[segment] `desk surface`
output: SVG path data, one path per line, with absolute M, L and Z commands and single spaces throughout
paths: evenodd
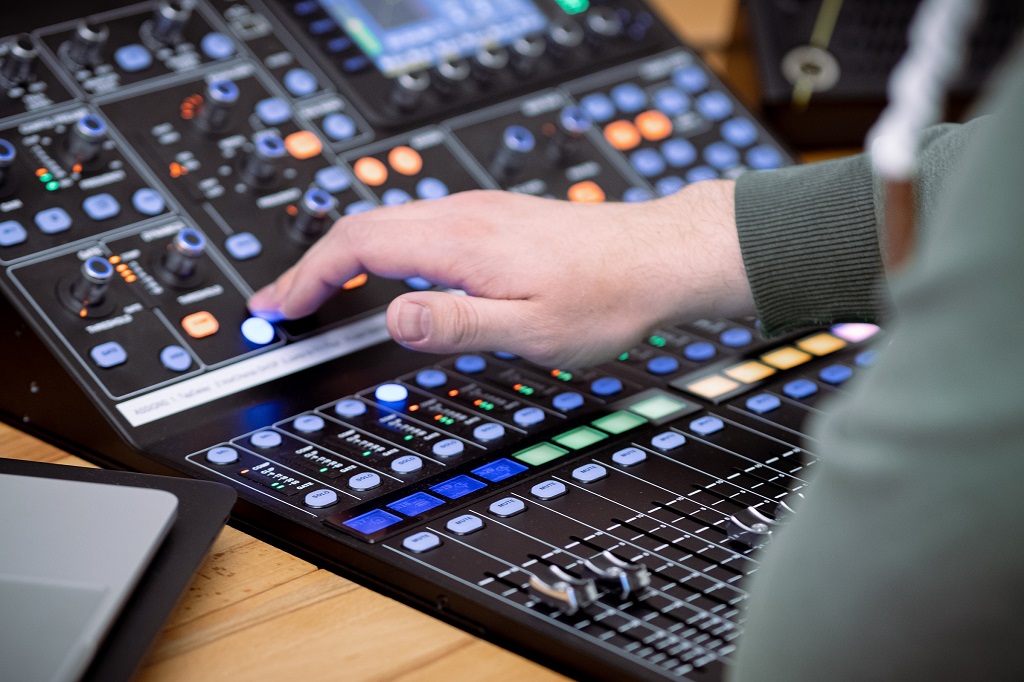
M 138 680 L 308 680 L 527 679 L 539 681 L 565 679 L 547 669 L 317 567 L 230 527 L 223 530 L 153 647 L 139 674 Z M 705 51 L 709 62 L 736 87 L 742 97 L 753 98 L 752 68 L 730 46 L 738 0 L 650 0 L 691 44 Z M 0 456 L 83 466 L 88 463 L 0 423 Z

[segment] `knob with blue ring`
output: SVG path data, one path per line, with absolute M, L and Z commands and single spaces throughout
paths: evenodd
M 455 369 L 464 374 L 476 374 L 484 371 L 487 366 L 487 362 L 482 356 L 476 355 L 460 355 L 455 362 Z

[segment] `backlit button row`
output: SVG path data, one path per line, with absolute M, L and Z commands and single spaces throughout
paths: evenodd
M 90 351 L 90 356 L 97 367 L 107 369 L 124 364 L 129 360 L 128 352 L 119 342 L 109 341 L 93 347 Z M 162 348 L 159 356 L 160 362 L 166 369 L 177 373 L 184 372 L 192 366 L 193 361 L 191 356 L 183 347 L 176 345 L 170 345 Z

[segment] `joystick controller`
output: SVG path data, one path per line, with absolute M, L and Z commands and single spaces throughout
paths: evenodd
M 521 125 L 513 125 L 507 127 L 502 133 L 500 143 L 490 166 L 490 172 L 498 179 L 510 179 L 522 171 L 526 164 L 529 156 L 536 146 L 535 137 L 531 131 Z
M 107 135 L 107 125 L 98 115 L 88 113 L 79 118 L 71 127 L 66 138 L 66 158 L 73 165 L 87 166 L 98 158 Z
M 324 233 L 331 223 L 331 213 L 337 208 L 337 199 L 322 189 L 314 188 L 306 191 L 298 205 L 298 211 L 291 220 L 289 225 L 290 233 L 299 241 L 305 244 L 311 243 L 317 239 Z
M 284 141 L 275 133 L 264 131 L 255 134 L 252 139 L 252 149 L 245 158 L 242 170 L 242 175 L 246 182 L 252 185 L 263 187 L 271 185 L 277 177 L 279 165 L 286 155 L 286 149 Z
M 205 237 L 198 231 L 192 228 L 183 228 L 177 233 L 169 244 L 161 259 L 161 271 L 166 281 L 176 286 L 194 285 L 197 278 L 197 268 L 206 246 Z
M 101 53 L 109 38 L 109 29 L 103 25 L 94 25 L 85 20 L 77 22 L 72 38 L 66 45 L 66 57 L 76 65 L 82 67 L 93 67 L 101 61 Z
M 18 87 L 26 84 L 34 78 L 35 63 L 38 57 L 38 53 L 30 37 L 26 34 L 20 34 L 12 39 L 8 45 L 8 52 L 0 67 L 0 76 L 9 86 Z
M 234 81 L 223 79 L 211 81 L 207 86 L 199 113 L 195 117 L 194 121 L 199 128 L 207 132 L 219 132 L 228 127 L 233 110 L 239 99 L 239 88 Z

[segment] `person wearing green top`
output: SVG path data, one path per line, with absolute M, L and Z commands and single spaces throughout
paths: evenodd
M 469 295 L 417 291 L 397 298 L 387 310 L 392 337 L 409 348 L 433 352 L 505 349 L 544 365 L 582 365 L 610 359 L 662 324 L 687 319 L 757 314 L 767 335 L 834 321 L 883 321 L 886 329 L 879 359 L 811 426 L 820 460 L 797 512 L 764 552 L 751 582 L 747 619 L 731 675 L 735 680 L 933 680 L 1024 679 L 1024 586 L 1024 399 L 1024 134 L 1024 53 L 1018 52 L 993 89 L 989 114 L 968 124 L 936 126 L 924 138 L 917 179 L 918 245 L 910 261 L 899 273 L 885 274 L 879 185 L 865 156 L 690 185 L 676 195 L 644 204 L 581 205 L 495 192 L 475 192 L 343 218 L 296 266 L 250 300 L 250 309 L 269 318 L 306 316 L 348 279 L 365 270 L 387 277 L 419 276 Z

